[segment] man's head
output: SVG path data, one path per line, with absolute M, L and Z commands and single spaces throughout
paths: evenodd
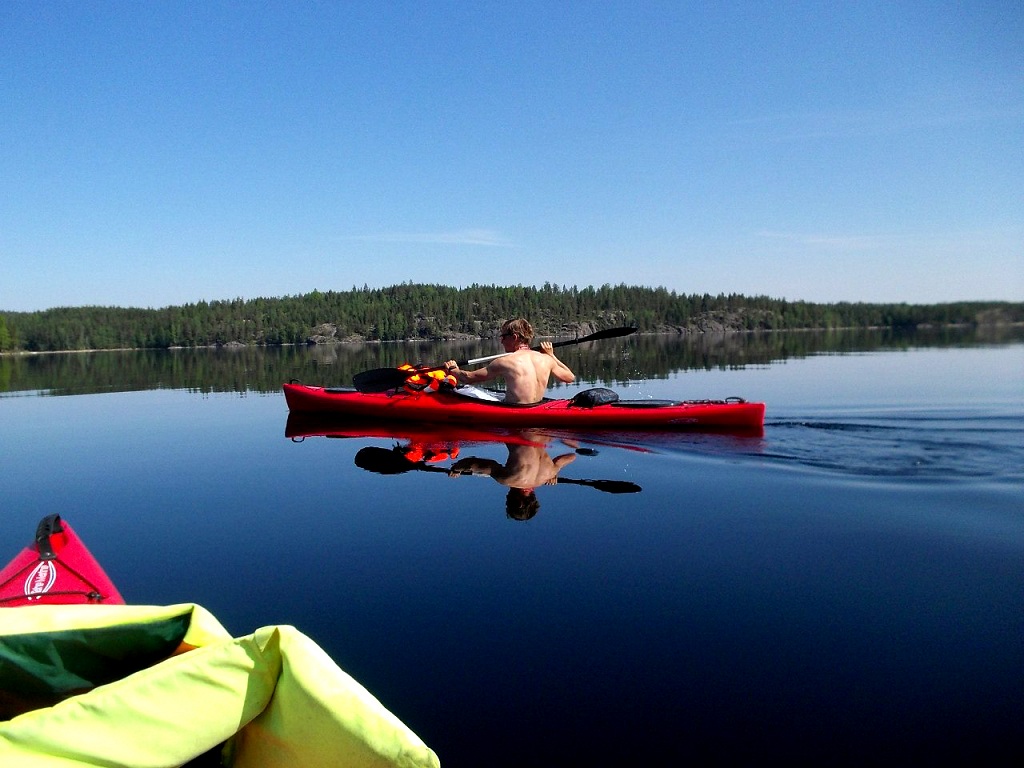
M 530 323 L 527 320 L 520 318 L 505 321 L 501 327 L 500 334 L 503 341 L 507 338 L 514 335 L 517 343 L 524 343 L 528 346 L 532 341 L 534 336 L 534 332 Z
M 520 521 L 529 520 L 537 514 L 540 504 L 533 489 L 529 488 L 523 488 L 511 487 L 506 496 L 506 514 L 509 519 Z

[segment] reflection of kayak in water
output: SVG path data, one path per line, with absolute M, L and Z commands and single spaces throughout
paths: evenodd
M 54 514 L 41 522 L 37 540 L 0 572 L 0 617 L 0 764 L 7 766 L 193 765 L 253 768 L 312 765 L 439 766 L 437 756 L 374 697 L 338 667 L 314 642 L 291 626 L 265 626 L 246 636 L 233 638 L 208 611 L 197 605 L 127 606 L 102 569 L 68 525 Z
M 577 429 L 647 428 L 652 429 L 759 428 L 763 426 L 765 407 L 763 403 L 750 403 L 738 398 L 712 401 L 622 400 L 589 406 L 566 399 L 547 399 L 533 405 L 518 405 L 479 400 L 444 391 L 430 393 L 399 390 L 381 393 L 368 393 L 346 388 L 327 388 L 288 383 L 283 385 L 288 408 L 293 412 L 333 413 L 365 418 L 412 422 L 447 423 L 512 427 L 559 427 Z
M 469 444 L 500 443 L 535 444 L 535 440 L 515 430 L 502 429 L 498 427 L 478 427 L 468 424 L 447 423 L 425 424 L 400 422 L 376 419 L 355 418 L 337 414 L 308 412 L 290 412 L 286 423 L 285 436 L 294 440 L 313 437 L 352 438 L 391 438 L 413 442 L 447 444 L 452 443 Z

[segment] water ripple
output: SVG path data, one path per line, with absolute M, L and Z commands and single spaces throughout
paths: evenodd
M 1016 481 L 1024 480 L 1024 416 L 940 413 L 905 415 L 893 419 L 885 415 L 850 418 L 782 419 L 766 423 L 763 457 L 776 461 L 845 474 L 883 478 L 917 478 L 944 480 L 985 478 Z

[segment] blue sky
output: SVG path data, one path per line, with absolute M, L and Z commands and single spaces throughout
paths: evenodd
M 745 293 L 814 301 L 891 301 L 1024 300 L 1024 6 L 1019 2 L 557 2 L 86 2 L 7 0 L 0 13 L 0 310 L 88 304 L 156 307 L 202 300 L 277 296 L 402 282 L 662 286 L 684 293 Z

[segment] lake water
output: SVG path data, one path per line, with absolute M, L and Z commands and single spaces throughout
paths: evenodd
M 290 439 L 280 380 L 343 383 L 353 372 L 421 352 L 427 360 L 446 360 L 451 347 L 368 347 L 356 350 L 216 351 L 49 356 L 0 362 L 0 561 L 27 544 L 40 517 L 57 511 L 71 521 L 131 603 L 199 602 L 238 635 L 267 624 L 292 623 L 312 637 L 438 752 L 443 766 L 668 765 L 687 759 L 704 763 L 923 764 L 940 758 L 957 763 L 1019 764 L 1024 752 L 1024 348 L 1018 337 L 991 343 L 973 337 L 948 343 L 841 344 L 815 350 L 794 339 L 764 347 L 663 349 L 644 339 L 626 339 L 563 357 L 589 380 L 557 391 L 569 395 L 593 382 L 614 387 L 625 397 L 720 398 L 735 395 L 768 403 L 763 435 L 662 433 L 530 435 L 550 457 L 571 456 L 557 483 L 536 488 L 539 510 L 526 522 L 506 516 L 507 488 L 488 476 L 449 476 L 450 457 L 387 475 L 356 466 L 357 456 L 411 444 L 407 435 Z M 497 439 L 457 444 L 458 458 L 505 463 L 510 449 Z

